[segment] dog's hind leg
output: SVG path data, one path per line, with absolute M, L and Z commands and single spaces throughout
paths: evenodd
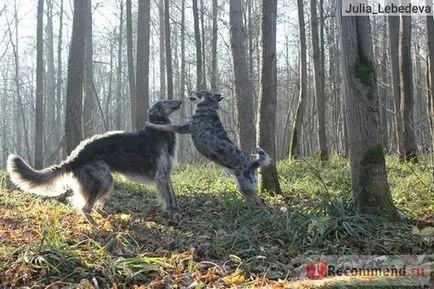
M 158 160 L 157 169 L 154 179 L 156 186 L 160 199 L 164 199 L 164 209 L 169 213 L 172 218 L 173 212 L 178 208 L 175 194 L 174 193 L 170 174 L 171 170 L 170 163 L 167 157 L 164 155 Z
M 93 163 L 95 164 L 86 165 L 81 168 L 78 175 L 79 188 L 81 196 L 84 200 L 84 204 L 80 208 L 85 218 L 92 224 L 96 224 L 90 214 L 96 202 L 105 196 L 107 196 L 113 187 L 113 178 L 110 171 L 106 165 L 102 163 Z
M 245 196 L 247 200 L 253 203 L 260 205 L 264 205 L 264 201 L 260 198 L 259 197 L 257 193 L 257 182 L 255 173 L 251 170 L 238 170 L 234 172 L 234 176 L 236 180 L 239 189 L 241 193 Z

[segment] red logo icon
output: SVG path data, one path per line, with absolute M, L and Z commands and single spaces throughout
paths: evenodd
M 323 261 L 312 261 L 306 265 L 306 268 L 307 276 L 309 279 L 316 280 L 324 279 L 327 275 L 327 264 Z

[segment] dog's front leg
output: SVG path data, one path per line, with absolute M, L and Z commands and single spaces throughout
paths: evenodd
M 161 124 L 149 123 L 149 122 L 145 125 L 151 128 L 157 129 L 159 130 L 173 132 L 181 134 L 191 134 L 191 128 L 190 123 L 188 123 L 181 125 L 175 125 Z

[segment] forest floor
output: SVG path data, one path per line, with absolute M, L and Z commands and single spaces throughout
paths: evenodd
M 393 223 L 378 217 L 361 215 L 356 212 L 351 197 L 350 167 L 348 161 L 334 156 L 327 164 L 321 165 L 316 158 L 280 163 L 278 168 L 284 196 L 263 196 L 268 204 L 268 209 L 250 207 L 236 190 L 234 183 L 226 171 L 211 164 L 185 165 L 177 169 L 173 177 L 180 208 L 172 222 L 158 209 L 154 188 L 116 179 L 115 188 L 102 213 L 94 212 L 93 215 L 99 226 L 95 228 L 86 223 L 78 212 L 57 199 L 44 199 L 20 192 L 12 185 L 4 171 L 0 173 L 0 288 L 18 287 L 51 288 L 239 288 L 245 287 L 290 288 L 350 288 L 382 286 L 377 288 L 395 288 L 391 284 L 399 284 L 405 288 L 421 288 L 413 279 L 379 278 L 371 279 L 340 277 L 309 281 L 299 278 L 305 270 L 306 258 L 315 254 L 334 255 L 409 255 L 432 254 L 434 218 L 434 186 L 430 170 L 432 165 L 428 156 L 416 165 L 399 163 L 394 156 L 387 159 L 389 181 L 394 200 L 403 217 L 403 222 Z

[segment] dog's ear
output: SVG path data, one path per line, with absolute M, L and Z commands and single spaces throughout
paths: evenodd
M 222 94 L 216 94 L 217 100 L 220 101 L 224 98 L 220 95 Z

